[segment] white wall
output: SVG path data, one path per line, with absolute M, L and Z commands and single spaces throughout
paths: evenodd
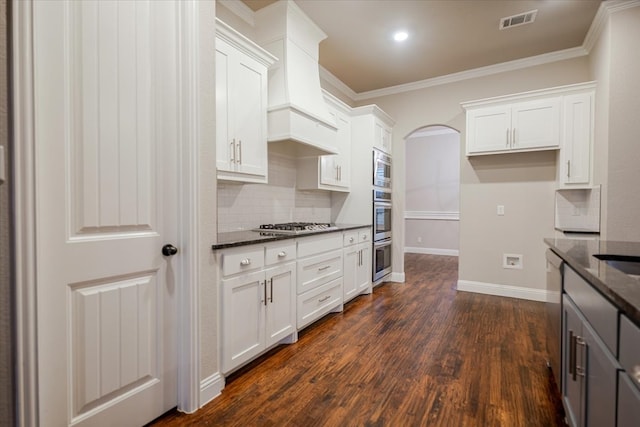
M 540 152 L 534 153 L 498 155 L 469 159 L 461 155 L 459 280 L 512 286 L 540 291 L 544 288 L 545 278 L 544 237 L 553 235 L 556 152 Z M 393 137 L 394 175 L 394 202 L 397 206 L 394 216 L 394 234 L 401 247 L 394 246 L 393 272 L 403 272 L 403 255 L 401 250 L 405 237 L 403 216 L 405 185 L 404 169 L 405 149 L 404 138 L 418 128 L 435 123 L 461 130 L 461 139 L 465 139 L 465 115 L 459 103 L 465 101 L 589 81 L 588 62 L 586 56 L 523 69 L 367 100 L 366 103 L 375 103 L 396 120 Z M 502 266 L 502 253 L 524 254 L 524 268 L 520 270 L 505 270 Z M 505 205 L 505 216 L 496 217 L 496 204 Z
M 606 238 L 611 240 L 640 241 L 640 192 L 638 185 L 640 178 L 640 51 L 638 44 L 640 40 L 640 7 L 633 8 L 613 13 L 609 21 L 610 31 L 609 36 L 609 89 L 607 190 L 606 209 L 607 213 Z
M 405 212 L 405 252 L 458 255 L 459 226 L 457 217 L 459 216 L 460 159 L 460 136 L 458 132 L 449 128 L 433 126 L 414 133 L 406 139 L 405 188 L 406 201 Z

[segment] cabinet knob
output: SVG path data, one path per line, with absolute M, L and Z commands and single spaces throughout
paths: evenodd
M 362 240 L 367 240 L 368 237 L 365 233 L 362 238 L 364 239 Z
M 640 383 L 640 365 L 635 365 L 633 368 L 631 376 L 639 385 Z
M 280 252 L 276 255 L 280 258 L 285 257 L 287 255 L 285 251 L 282 251 Z
M 242 260 L 241 260 L 240 264 L 243 266 L 246 266 L 251 264 L 251 262 L 250 258 L 246 258 Z
M 354 238 L 352 237 L 348 240 L 351 242 L 355 241 L 354 240 Z

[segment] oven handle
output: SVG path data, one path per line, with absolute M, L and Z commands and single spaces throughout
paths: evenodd
M 386 246 L 390 246 L 392 243 L 391 237 L 383 240 L 374 242 L 374 248 L 378 248 Z
M 390 208 L 392 207 L 392 203 L 390 202 L 384 201 L 375 201 L 374 204 L 374 208 L 382 207 L 385 208 Z

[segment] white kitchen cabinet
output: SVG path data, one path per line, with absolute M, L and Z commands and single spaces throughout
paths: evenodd
M 560 139 L 561 97 L 556 97 L 522 102 L 475 107 L 467 109 L 467 130 L 466 149 L 467 155 L 472 155 L 553 149 L 558 149 L 560 145 Z
M 392 129 L 389 125 L 379 118 L 376 118 L 374 124 L 374 147 L 388 154 L 392 155 Z
M 343 306 L 343 255 L 342 251 L 343 237 L 342 233 L 328 233 L 306 237 L 298 241 L 297 255 L 298 259 L 297 266 L 297 325 L 298 331 L 332 311 L 341 311 Z
M 256 245 L 222 251 L 218 256 L 222 277 L 221 284 L 222 372 L 228 373 L 259 355 L 274 345 L 291 337 L 288 342 L 293 342 L 297 339 L 295 289 L 296 283 L 295 244 L 283 243 L 284 244 Z
M 563 98 L 563 135 L 560 153 L 559 176 L 560 186 L 565 188 L 587 186 L 592 184 L 593 139 L 594 123 L 594 93 L 592 89 L 587 92 L 568 95 Z
M 259 183 L 267 183 L 267 78 L 268 68 L 274 63 L 276 58 L 231 28 L 220 20 L 216 20 L 216 162 L 218 179 Z
M 350 188 L 351 136 L 351 127 L 350 108 L 327 92 L 324 92 L 324 98 L 330 115 L 337 128 L 337 136 L 332 147 L 338 154 L 332 155 L 327 155 L 316 157 L 303 157 L 298 160 L 297 179 L 297 188 L 302 190 L 315 189 L 348 192 Z
M 349 232 L 345 232 L 343 253 L 344 263 L 344 287 L 343 289 L 344 303 L 354 298 L 358 295 L 371 292 L 371 238 L 370 229 L 368 229 L 357 230 Z

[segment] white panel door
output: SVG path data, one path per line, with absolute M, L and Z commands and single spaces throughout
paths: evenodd
M 296 331 L 296 263 L 292 262 L 267 270 L 266 273 L 267 280 L 266 284 L 269 288 L 267 292 L 268 299 L 265 323 L 266 331 L 266 347 L 270 346 Z
M 222 368 L 225 373 L 260 354 L 265 347 L 265 311 L 268 297 L 265 282 L 265 274 L 263 269 L 221 281 L 222 341 Z
M 344 270 L 343 275 L 343 298 L 345 302 L 355 297 L 358 292 L 358 283 L 357 274 L 359 267 L 359 251 L 357 245 L 353 245 L 343 249 Z
M 509 149 L 510 145 L 511 119 L 511 110 L 509 106 L 499 106 L 470 110 L 467 114 L 467 127 L 466 154 L 500 151 Z
M 33 19 L 37 236 L 37 297 L 39 420 L 41 426 L 84 425 L 140 426 L 177 405 L 176 330 L 177 257 L 165 257 L 160 253 L 164 244 L 177 242 L 176 198 L 178 145 L 177 122 L 176 2 L 170 1 L 35 1 Z
M 512 126 L 511 149 L 526 149 L 530 148 L 559 147 L 560 139 L 560 110 L 561 102 L 559 97 L 522 103 L 515 104 L 512 109 Z

